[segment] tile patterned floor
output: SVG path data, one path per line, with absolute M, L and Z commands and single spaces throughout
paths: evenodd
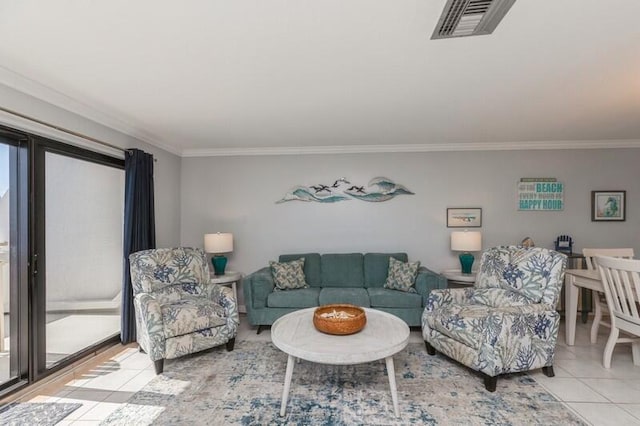
M 576 346 L 570 347 L 564 344 L 564 329 L 562 325 L 556 352 L 555 377 L 550 379 L 539 372 L 532 373 L 536 380 L 587 422 L 594 425 L 640 425 L 640 366 L 633 366 L 630 345 L 617 345 L 612 362 L 612 368 L 608 370 L 602 367 L 602 355 L 608 329 L 603 328 L 596 345 L 589 344 L 589 324 L 579 324 L 576 333 Z M 63 387 L 46 391 L 32 399 L 36 401 L 56 401 L 79 402 L 83 405 L 58 425 L 97 425 L 114 411 L 132 395 L 144 387 L 155 375 L 152 364 L 148 357 L 133 348 L 125 348 L 121 353 L 79 378 L 68 383 Z M 270 341 L 270 334 L 267 329 L 258 335 L 248 325 L 245 317 L 241 317 L 241 325 L 237 340 Z M 422 342 L 420 331 L 411 331 L 411 342 Z

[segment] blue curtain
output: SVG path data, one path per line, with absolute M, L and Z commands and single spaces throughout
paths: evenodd
M 129 262 L 129 254 L 142 250 L 156 248 L 155 233 L 154 201 L 153 156 L 138 149 L 125 150 L 125 194 L 124 217 L 124 245 L 123 249 L 124 263 L 124 272 L 122 294 L 121 340 L 124 344 L 136 341 L 136 325 Z

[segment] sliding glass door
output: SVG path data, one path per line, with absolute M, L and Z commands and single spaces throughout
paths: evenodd
M 18 231 L 27 229 L 27 221 L 18 213 L 26 211 L 26 175 L 24 166 L 26 151 L 26 139 L 0 128 L 0 391 L 26 383 L 28 379 L 28 338 L 27 327 L 28 317 L 26 269 L 26 234 Z
M 124 160 L 86 150 L 0 126 L 0 398 L 5 394 L 31 383 L 118 339 L 120 332 L 120 292 L 123 270 Z
M 34 325 L 37 376 L 48 374 L 49 370 L 118 336 L 120 332 L 120 293 L 123 269 L 122 257 L 124 184 L 123 161 L 58 143 L 36 139 L 33 161 L 35 184 L 35 224 L 34 255 L 36 259 L 35 287 L 37 303 Z

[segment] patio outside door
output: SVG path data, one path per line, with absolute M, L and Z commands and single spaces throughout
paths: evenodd
M 122 252 L 123 243 L 124 181 L 123 161 L 51 141 L 36 139 L 33 156 L 35 189 L 35 207 L 34 211 L 35 233 L 33 255 L 36 259 L 35 288 L 34 348 L 36 377 L 40 377 L 77 357 L 90 352 L 107 341 L 117 339 L 120 333 L 120 293 L 123 269 Z
M 27 224 L 18 213 L 26 206 L 25 200 L 26 188 L 20 181 L 19 155 L 25 155 L 26 139 L 0 128 L 0 392 L 28 381 L 28 348 L 26 290 L 26 238 L 20 236 L 18 229 L 26 229 Z

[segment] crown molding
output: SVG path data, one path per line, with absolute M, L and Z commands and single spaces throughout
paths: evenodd
M 182 151 L 182 157 L 203 157 L 285 155 L 311 155 L 334 154 L 385 153 L 445 152 L 458 151 L 490 151 L 513 150 L 554 150 L 577 149 L 603 149 L 626 148 L 640 148 L 640 139 L 623 139 L 621 140 L 590 140 L 568 141 L 537 141 L 515 142 L 481 143 L 448 143 L 426 144 L 376 145 L 328 146 L 294 147 L 235 148 L 193 149 L 186 149 Z
M 51 88 L 6 68 L 0 65 L 0 83 L 15 90 L 87 119 L 124 134 L 162 149 L 176 155 L 181 156 L 181 150 L 161 142 L 158 142 L 160 138 L 145 130 L 119 117 L 114 116 L 89 105 L 83 103 Z M 44 127 L 39 133 L 47 133 Z M 21 118 L 21 122 L 28 121 Z M 52 131 L 51 135 L 56 134 Z
M 0 83 L 20 92 L 139 140 L 181 157 L 216 157 L 239 156 L 290 155 L 355 154 L 376 153 L 454 152 L 459 151 L 541 150 L 640 148 L 640 139 L 590 140 L 533 141 L 477 143 L 440 143 L 385 145 L 302 146 L 278 147 L 249 147 L 197 149 L 182 149 L 160 142 L 160 138 L 132 123 L 81 102 L 33 80 L 0 66 Z M 0 117 L 2 122 L 46 136 L 51 136 L 61 140 L 69 139 L 69 136 L 43 126 L 32 123 L 25 119 L 16 118 L 3 113 Z M 83 144 L 80 138 L 74 138 L 75 143 Z

